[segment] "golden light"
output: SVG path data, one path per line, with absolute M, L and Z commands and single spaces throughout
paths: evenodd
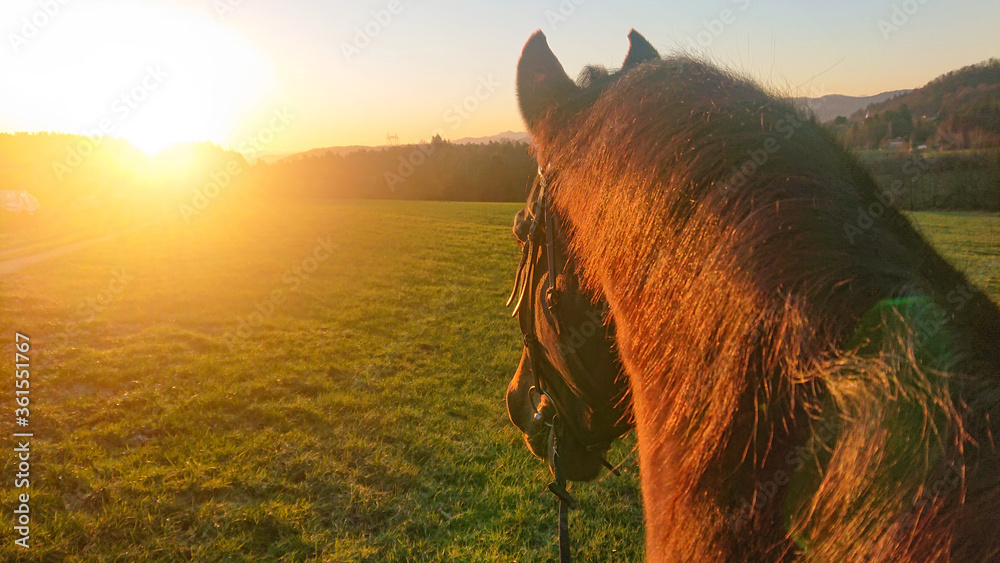
M 238 31 L 224 24 L 209 13 L 155 0 L 58 3 L 59 12 L 39 16 L 41 3 L 20 3 L 29 10 L 7 21 L 18 22 L 0 58 L 6 84 L 0 91 L 0 106 L 15 115 L 4 115 L 7 129 L 65 132 L 125 138 L 151 155 L 181 141 L 209 141 L 226 145 L 239 119 L 278 85 L 267 59 Z

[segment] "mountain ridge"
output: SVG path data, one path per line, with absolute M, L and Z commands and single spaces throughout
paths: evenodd
M 830 94 L 815 98 L 800 97 L 793 98 L 793 102 L 804 106 L 812 111 L 820 122 L 826 122 L 834 119 L 839 116 L 848 117 L 864 109 L 873 104 L 877 104 L 896 97 L 910 93 L 913 89 L 903 89 L 884 92 L 869 96 L 850 96 L 838 94 Z

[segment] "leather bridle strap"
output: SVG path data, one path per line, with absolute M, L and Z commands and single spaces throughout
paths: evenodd
M 577 509 L 577 504 L 566 488 L 566 481 L 562 475 L 561 444 L 564 429 L 563 422 L 557 411 L 552 420 L 552 469 L 554 480 L 546 486 L 558 499 L 558 537 L 560 553 L 560 563 L 571 563 L 572 559 L 571 554 L 568 513 L 570 509 Z M 541 346 L 533 332 L 524 336 L 532 371 L 537 374 L 541 367 Z M 535 387 L 540 394 L 548 396 L 547 392 L 541 387 L 541 378 L 535 374 Z M 549 397 L 551 404 L 555 408 L 555 402 Z M 540 417 L 540 413 L 535 414 Z
M 585 441 L 579 432 L 563 414 L 558 402 L 543 387 L 543 360 L 545 352 L 535 332 L 535 307 L 536 263 L 543 245 L 546 250 L 548 274 L 545 296 L 557 337 L 562 338 L 559 308 L 559 292 L 555 285 L 556 277 L 556 222 L 548 200 L 548 182 L 540 167 L 536 181 L 537 195 L 532 211 L 531 223 L 517 271 L 514 288 L 506 304 L 515 303 L 512 316 L 517 316 L 524 336 L 524 344 L 535 382 L 533 389 L 548 399 L 555 412 L 552 419 L 552 471 L 554 479 L 547 487 L 559 500 L 559 529 L 560 563 L 571 563 L 568 511 L 577 508 L 577 503 L 567 490 L 566 481 L 562 474 L 561 443 L 567 430 L 583 445 Z M 574 351 L 566 357 L 579 372 L 589 375 L 589 371 Z M 620 473 L 601 455 L 593 451 L 597 444 L 584 448 L 616 475 Z M 544 229 L 545 239 L 541 240 L 539 228 Z M 536 421 L 544 417 L 536 410 Z
M 576 502 L 567 490 L 561 467 L 561 441 L 565 428 L 556 402 L 546 391 L 542 384 L 542 360 L 544 352 L 535 332 L 534 289 L 536 282 L 535 266 L 540 248 L 539 226 L 544 220 L 545 242 L 549 273 L 545 295 L 551 311 L 558 301 L 558 294 L 555 287 L 555 255 L 554 224 L 547 200 L 547 182 L 540 168 L 537 180 L 538 194 L 532 213 L 532 222 L 524 246 L 515 281 L 515 287 L 507 302 L 508 306 L 515 301 L 513 315 L 518 316 L 524 338 L 524 343 L 535 382 L 534 389 L 540 394 L 547 397 L 556 412 L 552 420 L 552 448 L 553 456 L 552 469 L 554 480 L 547 487 L 558 499 L 559 505 L 558 534 L 561 563 L 572 563 L 568 511 L 576 507 Z M 557 334 L 559 331 L 558 320 L 556 322 Z M 536 412 L 536 417 L 541 418 L 541 414 Z M 559 315 L 553 314 L 554 319 Z
M 569 521 L 568 516 L 569 510 L 577 507 L 576 502 L 566 489 L 566 482 L 562 475 L 561 466 L 560 450 L 561 428 L 562 422 L 557 414 L 552 423 L 557 426 L 553 434 L 553 467 L 554 481 L 548 485 L 548 490 L 554 494 L 559 500 L 558 511 L 558 535 L 560 554 L 560 563 L 571 563 L 571 550 L 569 532 Z

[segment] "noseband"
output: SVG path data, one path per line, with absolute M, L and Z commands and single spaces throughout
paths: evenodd
M 582 444 L 586 444 L 581 430 L 574 425 L 574 419 L 566 415 L 561 404 L 547 389 L 552 389 L 545 382 L 543 362 L 545 351 L 535 332 L 536 308 L 537 263 L 542 249 L 546 252 L 548 272 L 545 300 L 552 319 L 557 337 L 562 340 L 560 317 L 560 292 L 556 286 L 556 251 L 555 229 L 556 219 L 549 204 L 548 180 L 540 167 L 532 191 L 537 194 L 531 213 L 531 222 L 517 270 L 513 289 L 506 306 L 513 304 L 512 316 L 517 316 L 523 333 L 524 345 L 535 383 L 529 390 L 529 400 L 535 412 L 532 418 L 539 422 L 545 418 L 530 395 L 532 391 L 547 399 L 555 413 L 548 424 L 552 429 L 552 463 L 550 468 L 555 479 L 547 487 L 559 500 L 559 529 L 560 561 L 570 562 L 568 515 L 569 508 L 576 508 L 576 502 L 566 489 L 566 482 L 561 472 L 560 443 L 565 433 L 569 432 Z M 600 443 L 583 447 L 616 475 L 620 473 L 600 453 Z M 588 378 L 591 374 L 575 353 L 569 353 L 566 359 L 573 363 L 573 368 Z

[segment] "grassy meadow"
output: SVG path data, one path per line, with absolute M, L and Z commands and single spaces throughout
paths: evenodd
M 91 229 L 78 246 L 64 223 L 0 235 L 0 322 L 6 390 L 0 390 L 3 432 L 0 552 L 1 560 L 394 561 L 547 561 L 556 558 L 556 512 L 544 463 L 531 457 L 505 415 L 504 390 L 520 355 L 520 332 L 503 306 L 519 253 L 509 230 L 517 205 L 375 201 L 267 203 L 247 199 L 239 205 L 216 205 L 187 223 L 176 216 L 96 238 Z M 580 561 L 636 561 L 642 558 L 642 515 L 636 468 L 629 464 L 625 476 L 573 487 L 583 509 L 570 515 L 574 552 Z M 996 299 L 1000 299 L 1000 217 L 968 214 L 918 213 L 912 215 L 928 238 Z M 32 431 L 30 466 L 31 549 L 15 547 L 12 527 L 17 467 L 12 432 Z M 14 426 L 14 332 L 31 337 L 31 409 L 28 429 Z M 611 453 L 612 462 L 630 458 L 634 442 L 629 437 Z
M 16 547 L 10 525 L 0 531 L 0 560 L 18 560 L 543 561 L 556 557 L 556 511 L 544 463 L 532 458 L 506 417 L 503 394 L 520 355 L 520 332 L 503 307 L 519 251 L 509 231 L 516 204 L 360 202 L 219 205 L 188 223 L 175 219 L 154 223 L 0 275 L 4 374 L 12 374 L 15 331 L 31 337 L 31 550 Z M 635 470 L 625 477 L 574 487 L 585 509 L 572 515 L 573 546 L 582 560 L 638 560 L 642 549 L 641 505 Z M 2 520 L 13 521 L 16 463 L 12 449 L 13 415 L 14 376 L 3 393 Z M 65 234 L 6 234 L 0 260 L 16 260 L 65 248 Z M 631 453 L 626 442 L 611 457 L 620 461 Z

